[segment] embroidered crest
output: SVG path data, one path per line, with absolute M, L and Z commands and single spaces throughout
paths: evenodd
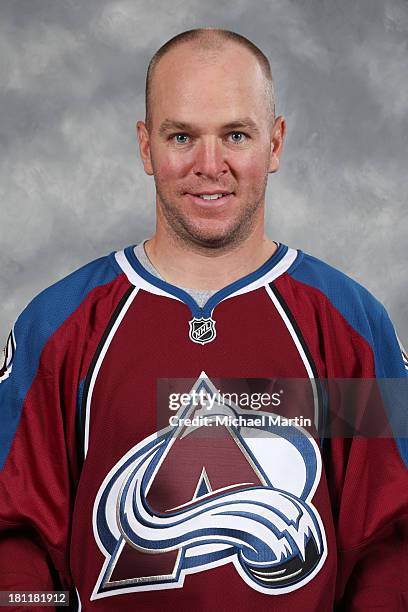
M 210 342 L 214 340 L 216 336 L 215 321 L 211 318 L 198 318 L 194 317 L 189 323 L 190 328 L 189 332 L 189 336 L 192 341 L 199 344 L 203 345 Z
M 233 404 L 215 405 L 211 410 L 192 404 L 181 407 L 176 417 L 183 422 L 165 428 L 140 441 L 113 466 L 101 484 L 95 500 L 93 518 L 95 540 L 105 559 L 92 595 L 93 600 L 117 594 L 166 589 L 181 588 L 189 575 L 200 572 L 205 586 L 205 572 L 230 563 L 248 586 L 266 595 L 282 595 L 298 589 L 314 578 L 324 564 L 328 552 L 323 523 L 312 501 L 321 476 L 321 457 L 316 443 L 302 428 L 261 425 L 257 435 L 248 437 L 248 428 L 253 415 Z M 242 425 L 229 425 L 212 437 L 199 426 L 183 424 L 204 412 L 208 416 L 237 418 Z M 214 394 L 218 390 L 202 373 L 192 390 Z
M 8 338 L 7 343 L 4 349 L 3 348 L 4 359 L 3 363 L 0 369 L 0 382 L 8 378 L 11 372 L 12 368 L 12 364 L 15 352 L 16 345 L 13 331 L 11 331 Z

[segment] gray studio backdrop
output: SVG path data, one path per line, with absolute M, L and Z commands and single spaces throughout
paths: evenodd
M 406 0 L 169 0 L 155 1 L 137 0 L 0 0 L 0 343 L 4 342 L 15 317 L 37 292 L 93 258 L 150 236 L 154 228 L 154 182 L 144 174 L 139 159 L 134 130 L 135 121 L 144 115 L 144 76 L 149 58 L 164 41 L 182 30 L 203 26 L 225 27 L 246 35 L 262 48 L 271 59 L 278 103 L 277 110 L 287 118 L 288 134 L 280 172 L 270 178 L 268 189 L 267 228 L 271 237 L 321 257 L 368 287 L 386 306 L 404 343 L 408 344 L 407 258 L 408 128 L 408 4 Z

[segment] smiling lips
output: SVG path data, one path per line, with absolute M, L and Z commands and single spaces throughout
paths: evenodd
M 199 199 L 203 201 L 214 201 L 223 199 L 224 200 L 229 196 L 233 194 L 230 192 L 223 192 L 219 191 L 221 192 L 210 193 L 212 192 L 206 193 L 189 193 L 187 194 L 197 199 Z
M 223 197 L 223 195 L 227 195 L 225 194 L 220 193 L 221 194 L 201 194 L 197 197 L 199 197 L 206 200 L 214 200 Z

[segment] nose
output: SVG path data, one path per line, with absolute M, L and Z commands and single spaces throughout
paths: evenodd
M 207 138 L 203 138 L 196 148 L 194 162 L 193 170 L 196 175 L 201 177 L 205 177 L 213 180 L 217 180 L 219 176 L 225 174 L 228 170 L 225 158 L 225 153 L 221 142 L 216 137 L 212 136 Z

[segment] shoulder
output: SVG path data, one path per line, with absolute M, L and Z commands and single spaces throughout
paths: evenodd
M 314 302 L 314 309 L 324 310 L 328 317 L 331 312 L 338 311 L 347 322 L 372 348 L 376 365 L 376 375 L 380 377 L 407 377 L 407 368 L 401 354 L 401 347 L 393 324 L 384 306 L 372 293 L 359 283 L 334 267 L 317 258 L 300 251 L 288 274 L 303 299 L 307 299 Z
M 288 271 L 291 278 L 298 284 L 302 285 L 305 292 L 313 293 L 340 312 L 345 319 L 361 334 L 367 339 L 372 339 L 372 330 L 380 325 L 383 318 L 386 314 L 384 306 L 367 288 L 341 271 L 327 263 L 309 254 L 300 252 L 294 264 Z
M 116 262 L 113 254 L 91 261 L 40 292 L 25 308 L 17 320 L 16 326 L 32 326 L 50 328 L 56 328 L 75 311 L 88 296 L 96 289 L 106 287 L 116 280 L 122 273 Z
M 27 305 L 18 317 L 10 334 L 8 344 L 12 341 L 13 362 L 24 353 L 26 361 L 29 357 L 35 362 L 45 346 L 54 335 L 57 330 L 62 329 L 66 321 L 76 323 L 83 320 L 83 311 L 90 308 L 105 296 L 114 293 L 123 294 L 129 284 L 116 262 L 114 253 L 92 261 L 78 269 L 42 291 Z M 11 353 L 6 347 L 5 352 Z
M 31 380 L 45 346 L 55 337 L 58 330 L 66 330 L 66 324 L 72 324 L 79 334 L 83 333 L 86 325 L 83 311 L 89 312 L 107 296 L 109 304 L 105 310 L 110 311 L 114 303 L 122 296 L 129 286 L 129 282 L 117 264 L 113 253 L 92 261 L 40 292 L 24 309 L 18 317 L 9 335 L 4 352 L 4 362 L 0 367 L 0 383 L 9 378 L 12 370 L 17 370 L 19 379 Z M 63 334 L 65 340 L 69 342 L 68 334 Z
M 319 290 L 327 296 L 329 300 L 333 300 L 340 304 L 344 301 L 348 301 L 351 298 L 361 306 L 378 313 L 383 309 L 381 302 L 366 288 L 358 282 L 338 269 L 318 258 L 306 253 L 300 252 L 298 260 L 289 272 L 291 276 L 295 279 L 309 286 Z

